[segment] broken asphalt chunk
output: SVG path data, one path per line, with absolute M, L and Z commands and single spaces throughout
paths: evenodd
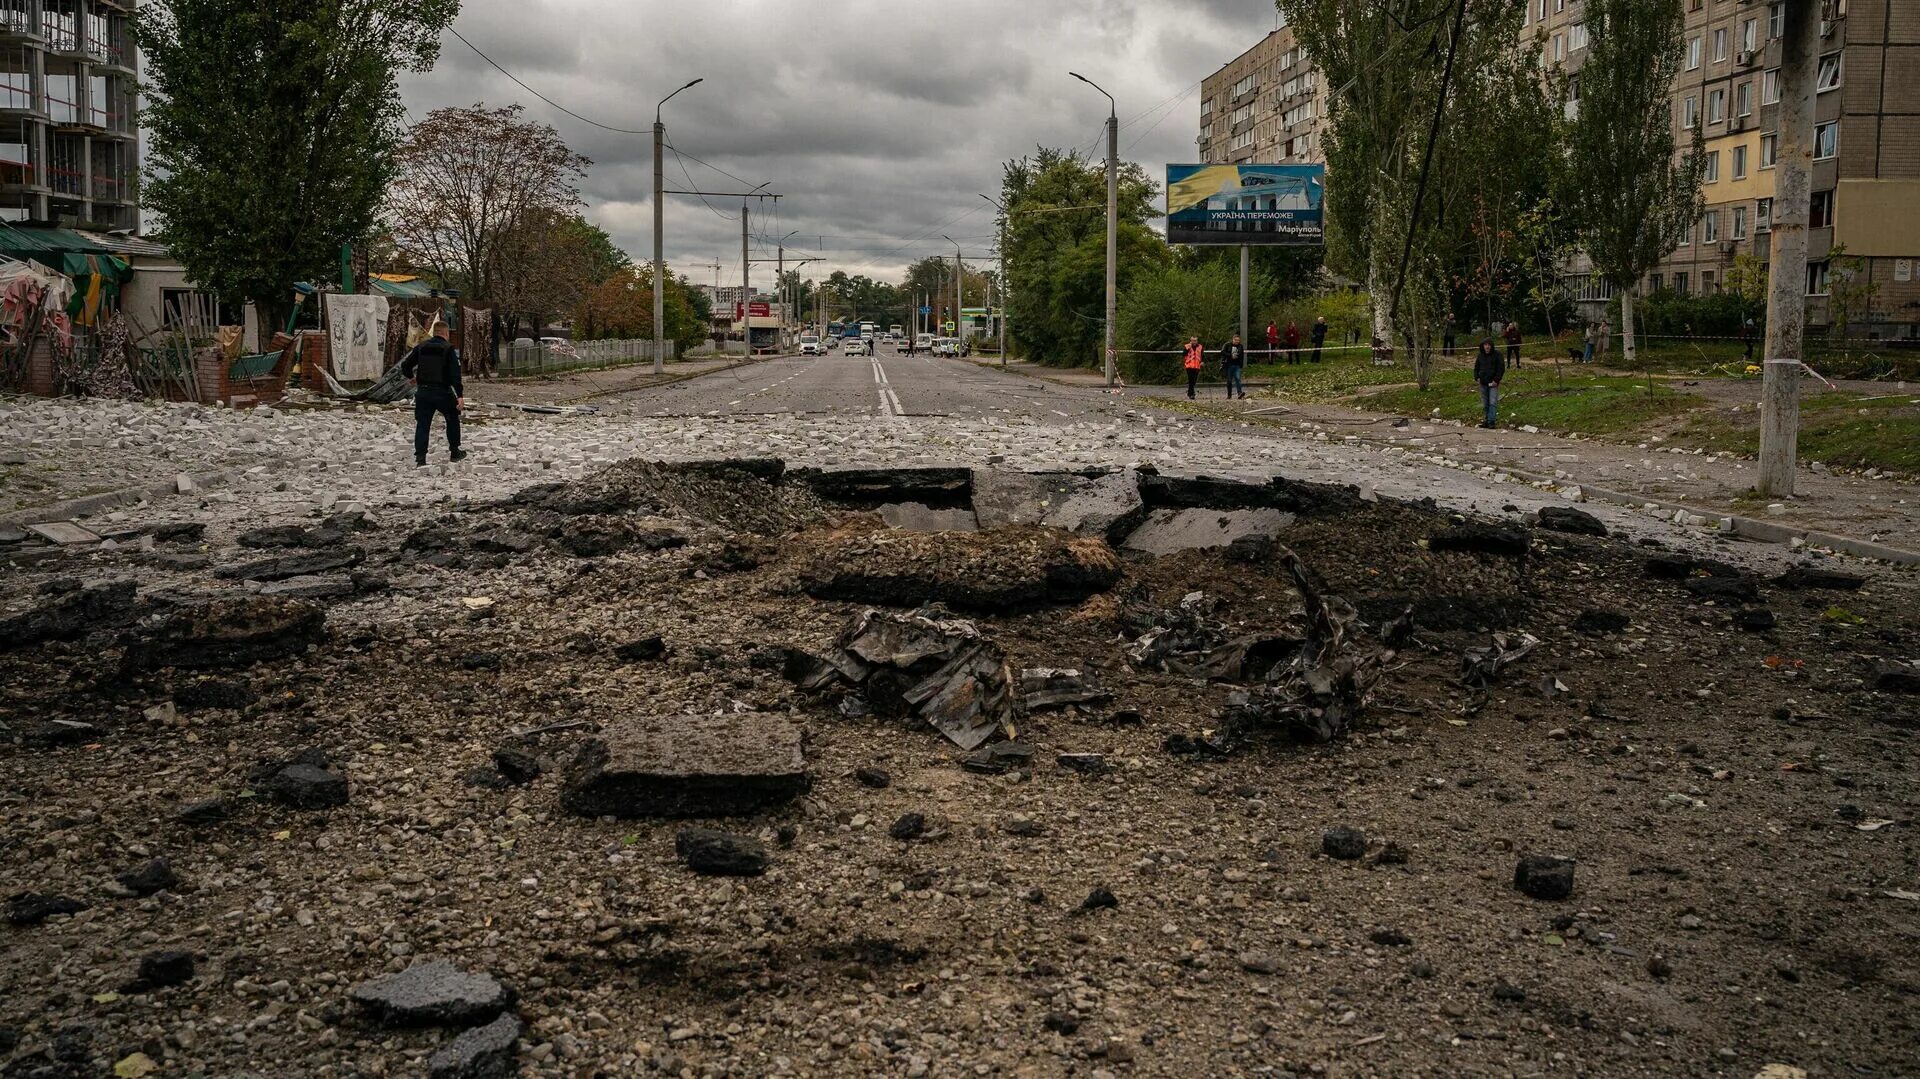
M 637 718 L 610 723 L 601 735 L 584 741 L 567 769 L 561 801 L 564 808 L 579 815 L 630 818 L 719 817 L 749 814 L 783 805 L 806 793 L 811 784 L 802 753 L 800 730 L 784 718 L 754 713 L 728 715 Z
M 376 1019 L 390 1026 L 464 1025 L 491 1020 L 510 1008 L 514 1000 L 513 991 L 491 976 L 461 971 L 443 958 L 416 963 L 401 972 L 377 978 L 353 987 L 350 999 Z
M 120 874 L 116 878 L 121 885 L 139 897 L 146 897 L 163 891 L 177 888 L 182 881 L 165 858 L 156 858 L 135 870 Z
M 1631 624 L 1627 615 L 1616 611 L 1592 608 L 1581 610 L 1572 621 L 1571 626 L 1575 631 L 1590 636 L 1601 636 L 1621 632 Z
M 184 984 L 192 979 L 195 973 L 195 957 L 192 952 L 177 950 L 167 950 L 145 954 L 139 961 L 135 978 L 128 986 L 131 991 L 142 992 Z
M 981 774 L 1001 774 L 1030 766 L 1034 751 L 1031 745 L 1015 741 L 994 743 L 978 749 L 961 760 L 965 770 Z
M 44 641 L 73 639 L 92 631 L 123 623 L 134 614 L 135 581 L 117 580 L 88 585 L 61 592 L 35 608 L 0 620 L 0 648 L 20 647 Z
M 1070 704 L 1097 702 L 1107 699 L 1111 694 L 1093 682 L 1091 675 L 1072 668 L 1026 668 L 1019 671 L 1019 686 L 1025 707 L 1030 711 L 1059 707 Z
M 1322 833 L 1321 850 L 1323 854 L 1334 859 L 1352 861 L 1361 859 L 1366 854 L 1367 842 L 1364 832 L 1358 829 L 1344 826 L 1337 826 Z
M 1795 565 L 1774 579 L 1773 583 L 1780 587 L 1792 590 L 1827 590 L 1854 591 L 1866 584 L 1866 577 L 1807 565 Z
M 465 1031 L 436 1051 L 428 1061 L 429 1079 L 509 1079 L 518 1074 L 516 1059 L 517 1046 L 524 1032 L 523 1022 L 513 1014 L 502 1014 L 491 1022 Z
M 1515 888 L 1531 898 L 1543 900 L 1562 900 L 1570 897 L 1573 891 L 1575 863 L 1569 859 L 1553 856 L 1530 855 L 1520 858 L 1516 866 L 1513 883 Z
M 290 808 L 305 810 L 317 810 L 347 805 L 349 798 L 348 782 L 344 776 L 327 769 L 324 765 L 303 761 L 296 761 L 274 772 L 264 783 L 265 793 L 275 801 Z
M 140 626 L 128 632 L 125 662 L 130 669 L 233 667 L 300 654 L 324 637 L 326 609 L 309 602 L 284 598 L 246 597 L 222 599 L 173 611 L 151 626 Z
M 1079 602 L 1114 585 L 1122 575 L 1118 557 L 1104 540 L 1078 537 L 1055 529 L 1021 527 L 979 532 L 867 532 L 830 540 L 799 573 L 800 588 L 815 598 L 912 608 L 935 602 L 957 610 L 1004 613 Z
M 1429 537 L 1428 549 L 1435 552 L 1455 551 L 1515 558 L 1525 557 L 1530 547 L 1530 539 L 1526 531 L 1515 527 L 1472 521 L 1466 521 L 1440 531 Z
M 39 925 L 48 917 L 76 914 L 89 908 L 83 901 L 64 896 L 22 892 L 9 897 L 7 909 L 7 921 L 16 926 L 26 927 Z
M 295 577 L 317 576 L 356 566 L 365 558 L 364 552 L 357 548 L 348 548 L 341 550 L 304 553 L 262 560 L 235 566 L 223 567 L 215 571 L 215 576 L 224 579 L 263 582 L 283 581 Z
M 675 840 L 676 853 L 685 865 L 696 873 L 719 876 L 761 876 L 768 868 L 769 858 L 763 845 L 753 838 L 708 828 L 690 827 L 679 830 Z
M 1538 520 L 1541 528 L 1562 533 L 1603 537 L 1609 534 L 1606 526 L 1596 517 L 1588 512 L 1571 507 L 1557 506 L 1546 506 L 1539 511 Z

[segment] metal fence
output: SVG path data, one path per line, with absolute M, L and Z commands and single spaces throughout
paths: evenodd
M 585 369 L 598 369 L 652 361 L 654 357 L 654 345 L 650 339 L 610 340 L 515 343 L 503 348 L 500 374 L 507 376 L 533 376 Z M 667 341 L 665 345 L 666 359 L 670 361 L 676 358 L 675 342 Z

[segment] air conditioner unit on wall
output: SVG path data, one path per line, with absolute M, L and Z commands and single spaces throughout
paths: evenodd
M 1719 245 L 1720 253 L 1724 255 L 1733 253 L 1735 245 L 1733 240 L 1720 240 Z
M 1751 66 L 1754 62 L 1754 53 L 1749 50 L 1742 50 L 1737 53 L 1737 61 L 1738 65 L 1744 67 Z

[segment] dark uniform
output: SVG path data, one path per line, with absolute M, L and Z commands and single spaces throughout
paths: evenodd
M 459 352 L 444 337 L 435 335 L 415 346 L 401 361 L 401 373 L 416 383 L 414 451 L 417 465 L 425 465 L 433 417 L 436 412 L 444 417 L 451 459 L 457 461 L 466 456 L 460 448 L 460 399 L 464 396 Z

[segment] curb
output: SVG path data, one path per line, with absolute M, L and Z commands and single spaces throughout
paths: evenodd
M 0 515 L 0 523 L 24 525 L 69 520 L 117 507 L 158 500 L 178 494 L 176 479 L 65 500 L 45 506 L 12 511 Z M 224 487 L 232 481 L 235 473 L 223 472 L 188 474 L 195 489 Z

